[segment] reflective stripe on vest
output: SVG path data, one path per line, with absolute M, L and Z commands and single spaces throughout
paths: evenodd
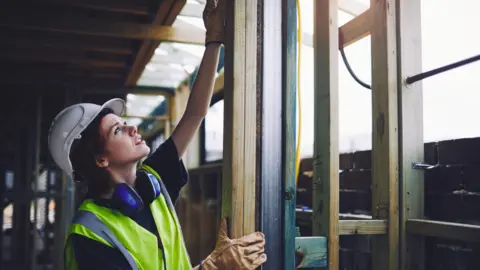
M 137 266 L 135 261 L 132 256 L 108 228 L 94 213 L 88 211 L 78 210 L 74 218 L 72 223 L 81 225 L 87 228 L 110 244 L 113 248 L 117 248 L 124 256 L 133 270 L 138 270 L 138 266 Z

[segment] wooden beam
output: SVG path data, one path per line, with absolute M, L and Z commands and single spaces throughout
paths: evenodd
M 25 79 L 36 78 L 53 79 L 61 77 L 63 79 L 82 79 L 82 78 L 87 80 L 91 78 L 106 79 L 122 79 L 125 75 L 118 73 L 92 72 L 86 72 L 64 69 L 66 70 L 56 70 L 48 69 L 42 70 L 34 69 L 18 70 L 6 71 L 2 72 L 1 76 L 6 78 L 6 80 L 18 78 L 19 79 L 23 78 Z
M 205 32 L 192 27 L 190 28 L 184 28 L 161 25 L 154 25 L 130 23 L 106 21 L 96 19 L 74 18 L 64 19 L 56 16 L 35 18 L 30 17 L 26 18 L 22 18 L 22 16 L 4 16 L 0 17 L 0 26 L 16 29 L 28 29 L 44 31 L 48 31 L 100 36 L 136 39 L 147 39 L 163 41 L 198 44 L 204 44 L 205 38 Z
M 40 62 L 34 63 L 29 63 L 26 66 L 24 62 L 3 61 L 4 66 L 0 70 L 1 73 L 18 73 L 22 74 L 29 73 L 46 73 L 59 74 L 63 73 L 90 74 L 111 74 L 124 75 L 124 70 L 117 68 L 109 68 L 94 66 L 89 66 L 73 65 L 66 63 L 44 63 Z
M 300 263 L 296 267 L 296 269 L 302 268 L 323 267 L 327 267 L 327 239 L 324 237 L 295 237 L 295 244 L 297 253 L 301 259 Z
M 284 134 L 281 138 L 282 143 L 278 152 L 282 155 L 283 185 L 283 189 L 279 188 L 274 192 L 284 193 L 283 198 L 283 229 L 282 235 L 284 239 L 282 256 L 284 259 L 283 269 L 295 269 L 296 265 L 295 261 L 298 247 L 296 239 L 297 233 L 296 224 L 296 208 L 297 202 L 296 181 L 297 177 L 296 164 L 297 104 L 297 98 L 298 74 L 297 70 L 298 64 L 297 56 L 298 48 L 298 26 L 297 21 L 298 15 L 297 4 L 297 0 L 282 0 L 281 5 L 282 15 L 281 20 L 277 23 L 282 25 L 281 56 L 282 59 L 280 80 L 282 84 L 282 127 L 279 133 Z M 315 254 L 312 249 L 304 248 L 301 252 L 307 255 L 302 262 L 312 261 L 321 262 L 320 266 L 326 265 L 326 257 L 316 256 L 317 260 L 313 260 L 310 255 Z M 265 68 L 272 69 L 277 64 L 266 59 Z M 323 251 L 326 251 L 326 242 L 324 238 L 322 242 Z M 279 87 L 267 85 L 266 87 L 274 89 L 271 93 L 275 94 L 275 89 Z M 269 50 L 272 46 L 269 44 L 265 44 L 265 50 Z M 272 98 L 267 92 L 263 95 L 268 99 Z M 320 243 L 318 243 L 313 245 L 316 249 Z M 274 25 L 271 21 L 266 23 Z M 265 31 L 274 31 L 269 29 L 265 29 Z M 264 195 L 269 195 L 267 191 Z M 273 74 L 276 78 L 278 75 Z M 303 265 L 310 265 L 306 263 Z
M 398 66 L 399 73 L 398 82 L 398 97 L 400 101 L 399 121 L 400 181 L 401 192 L 400 197 L 400 269 L 411 269 L 415 270 L 425 269 L 425 240 L 423 236 L 408 234 L 408 219 L 424 219 L 424 171 L 412 169 L 411 163 L 424 161 L 423 112 L 423 87 L 421 81 L 407 86 L 402 79 L 422 72 L 422 51 L 421 2 L 416 0 L 396 0 L 397 30 L 397 50 L 400 56 Z
M 230 237 L 240 237 L 255 230 L 255 201 L 256 195 L 255 191 L 256 175 L 256 145 L 255 141 L 256 121 L 256 105 L 257 85 L 256 81 L 257 67 L 257 34 L 256 25 L 257 21 L 256 4 L 251 1 L 227 1 L 227 34 L 225 48 L 225 80 L 226 86 L 225 90 L 224 121 L 224 162 L 222 182 L 222 216 L 229 218 Z M 247 22 L 247 13 L 250 18 Z
M 118 0 L 104 0 L 100 1 L 94 0 L 47 0 L 44 2 L 51 4 L 64 5 L 68 5 L 88 8 L 113 12 L 129 13 L 139 15 L 148 15 L 148 7 L 145 3 L 145 5 L 134 4 L 130 1 Z
M 372 164 L 372 213 L 373 219 L 388 220 L 388 235 L 380 235 L 374 238 L 372 244 L 372 270 L 397 270 L 399 265 L 399 254 L 398 250 L 399 240 L 399 222 L 398 167 L 398 122 L 397 89 L 397 61 L 395 17 L 395 9 L 394 0 L 371 0 L 370 7 L 373 22 L 371 32 L 372 78 Z
M 415 219 L 410 219 L 406 221 L 406 227 L 407 233 L 413 234 L 417 236 L 426 236 L 449 239 L 469 242 L 476 243 L 480 243 L 480 226 L 478 225 L 465 224 L 449 222 L 435 221 L 431 220 Z M 415 254 L 410 255 L 415 257 Z
M 339 42 L 340 46 L 346 47 L 363 38 L 369 35 L 372 27 L 372 18 L 371 14 L 370 9 L 364 12 L 351 20 L 340 27 L 339 32 Z
M 337 0 L 316 0 L 314 6 L 314 70 L 315 78 L 314 103 L 316 104 L 314 114 L 314 152 L 313 173 L 313 220 L 313 235 L 327 237 L 328 243 L 328 270 L 339 270 L 339 139 L 339 97 L 338 74 L 338 21 Z
M 339 29 L 339 46 L 346 47 L 363 38 L 370 34 L 370 30 L 372 26 L 372 21 L 370 12 L 371 11 L 367 10 L 343 25 Z M 308 33 L 303 33 L 303 44 L 310 47 L 313 47 L 313 35 Z
M 256 1 L 241 1 L 235 0 L 235 5 L 234 12 L 236 13 L 236 7 L 240 8 L 239 14 L 235 14 L 235 26 L 243 25 L 245 30 L 240 30 L 239 38 L 244 38 L 245 46 L 243 49 L 244 54 L 243 59 L 243 68 L 235 70 L 237 67 L 234 63 L 234 71 L 236 75 L 243 76 L 235 72 L 242 70 L 244 78 L 243 85 L 244 89 L 242 101 L 244 102 L 243 107 L 244 112 L 243 117 L 244 126 L 243 133 L 244 142 L 243 155 L 235 158 L 245 158 L 241 162 L 243 165 L 243 173 L 244 179 L 236 179 L 243 188 L 243 234 L 252 233 L 258 229 L 256 218 L 257 214 L 256 203 L 257 194 L 256 191 L 257 175 L 257 166 L 259 163 L 257 157 L 257 102 L 263 105 L 261 101 L 257 100 L 257 93 L 264 90 L 257 83 L 257 76 L 259 71 L 261 62 L 257 62 L 259 46 L 258 47 L 259 40 L 257 27 L 258 20 L 262 19 L 262 11 Z M 233 91 L 238 91 L 240 85 L 234 84 Z M 237 48 L 235 52 L 242 52 L 242 48 Z M 262 78 L 270 78 L 262 73 Z M 272 246 L 266 243 L 266 249 Z M 245 17 L 237 16 L 244 13 Z M 269 42 L 265 38 L 262 42 Z M 261 168 L 263 174 L 265 167 Z M 266 235 L 271 234 L 267 230 Z M 267 255 L 270 252 L 266 251 Z
M 387 232 L 387 228 L 388 228 L 386 220 L 339 220 L 339 235 L 365 235 L 386 234 Z
M 0 80 L 1 80 L 0 84 L 2 87 L 1 93 L 12 91 L 10 87 L 27 87 L 27 89 L 23 91 L 26 94 L 30 94 L 35 92 L 36 90 L 41 89 L 50 88 L 46 90 L 49 92 L 59 93 L 63 90 L 59 87 L 76 87 L 84 85 L 100 85 L 102 84 L 111 86 L 120 85 L 121 79 L 103 78 L 60 78 L 32 76 L 15 77 L 11 78 L 4 78 L 1 75 Z
M 70 78 L 68 79 L 56 77 L 57 78 L 39 77 L 29 77 L 27 78 L 24 76 L 20 78 L 11 78 L 0 76 L 0 84 L 2 87 L 3 91 L 7 91 L 11 87 L 22 87 L 29 90 L 34 91 L 40 89 L 46 92 L 63 94 L 65 87 L 75 88 L 76 89 L 86 87 L 102 87 L 122 89 L 121 80 L 115 79 L 107 79 L 89 78 L 88 80 L 84 78 Z M 25 93 L 29 93 L 28 91 L 24 91 Z
M 145 39 L 140 47 L 139 51 L 136 55 L 130 72 L 128 75 L 125 83 L 128 86 L 136 84 L 136 83 L 148 62 L 149 62 L 160 42 L 159 40 L 153 40 Z M 186 2 L 186 0 L 163 0 L 158 9 L 154 19 L 151 25 L 160 25 L 171 26 L 175 20 L 178 14 L 182 9 Z
M 80 56 L 73 56 L 63 55 L 51 53 L 52 54 L 47 53 L 39 54 L 27 52 L 23 52 L 22 54 L 15 54 L 0 52 L 0 58 L 7 59 L 15 61 L 30 62 L 60 63 L 72 63 L 85 66 L 93 66 L 109 68 L 118 68 L 123 69 L 127 67 L 126 63 L 121 61 L 105 60 L 90 59 Z
M 114 44 L 103 42 L 87 43 L 82 40 L 64 39 L 43 39 L 21 38 L 9 38 L 7 39 L 2 39 L 0 42 L 0 47 L 3 48 L 7 46 L 11 46 L 17 49 L 23 49 L 42 48 L 59 50 L 68 51 L 91 51 L 114 54 L 125 55 L 130 55 L 133 53 L 132 49 L 124 46 L 117 46 Z

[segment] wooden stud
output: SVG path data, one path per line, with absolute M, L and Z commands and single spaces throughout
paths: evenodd
M 393 270 L 398 269 L 399 220 L 398 195 L 398 118 L 397 95 L 397 62 L 395 17 L 395 0 L 371 0 L 370 9 L 372 16 L 371 43 L 372 65 L 372 111 L 373 117 L 372 126 L 373 130 L 372 135 L 373 142 L 372 147 L 372 172 L 373 176 L 372 183 L 372 218 L 377 219 L 388 219 L 388 234 L 384 236 L 377 236 L 373 239 L 372 252 L 373 259 L 372 264 L 374 270 Z
M 282 53 L 283 78 L 282 105 L 282 127 L 284 136 L 283 143 L 281 147 L 283 155 L 282 168 L 283 166 L 284 204 L 283 212 L 284 214 L 284 224 L 283 228 L 284 246 L 283 255 L 285 264 L 283 269 L 295 269 L 295 264 L 296 236 L 297 232 L 296 227 L 296 181 L 297 177 L 296 173 L 296 135 L 297 127 L 296 123 L 297 111 L 297 68 L 298 64 L 297 59 L 297 49 L 298 45 L 297 34 L 297 19 L 298 15 L 297 6 L 297 0 L 282 0 L 282 42 L 283 46 Z M 326 242 L 324 238 L 324 251 L 326 251 Z M 311 250 L 305 250 L 307 253 Z M 303 259 L 308 261 L 308 258 Z
M 406 221 L 406 229 L 407 233 L 414 234 L 415 237 L 422 236 L 429 236 L 433 237 L 457 240 L 475 243 L 480 243 L 480 225 L 463 224 L 450 222 L 435 221 L 431 220 L 414 219 L 410 219 Z M 415 265 L 415 267 L 411 267 L 408 264 L 406 269 L 423 269 Z M 418 258 L 417 254 L 411 254 L 412 260 L 416 261 Z M 421 249 L 424 249 L 423 244 Z M 407 244 L 411 244 L 408 241 Z
M 256 1 L 239 1 L 245 5 L 245 17 L 243 19 L 245 25 L 244 70 L 244 118 L 240 121 L 244 121 L 244 139 L 243 160 L 244 179 L 238 179 L 243 186 L 243 234 L 253 233 L 256 229 L 256 204 L 257 146 L 256 140 L 257 130 L 257 89 L 259 89 L 257 86 L 257 55 L 258 51 L 257 44 L 258 40 L 257 25 L 257 9 L 258 5 Z M 239 88 L 234 88 L 235 92 Z
M 328 243 L 328 270 L 338 270 L 339 266 L 339 164 L 339 108 L 338 63 L 338 5 L 336 0 L 315 0 L 314 46 L 315 90 L 314 96 L 315 104 L 314 137 L 313 186 L 313 235 L 327 237 Z
M 402 82 L 404 78 L 422 72 L 422 55 L 421 16 L 421 2 L 416 0 L 396 0 L 397 30 L 397 49 L 400 56 L 398 66 L 399 74 L 398 83 L 400 106 L 399 124 L 400 178 L 400 186 L 401 190 L 400 205 L 400 270 L 423 270 L 425 266 L 425 249 L 424 238 L 420 235 L 409 235 L 407 230 L 409 218 L 424 218 L 424 171 L 412 169 L 412 162 L 424 162 L 423 111 L 423 90 L 421 81 L 408 86 Z
M 227 34 L 225 48 L 225 70 L 224 127 L 224 146 L 222 188 L 222 217 L 229 217 L 229 231 L 230 237 L 240 237 L 247 233 L 253 232 L 255 225 L 255 181 L 256 149 L 255 138 L 251 141 L 252 132 L 245 132 L 256 126 L 256 77 L 251 74 L 256 71 L 255 60 L 246 58 L 256 58 L 256 27 L 252 27 L 252 22 L 247 22 L 247 14 L 257 16 L 250 13 L 254 2 L 247 3 L 239 0 L 227 2 Z M 250 200 L 245 200 L 246 192 L 250 192 Z M 246 65 L 253 64 L 248 72 Z M 246 101 L 255 103 L 247 106 Z M 247 110 L 254 110 L 248 113 Z M 247 163 L 251 167 L 246 167 Z

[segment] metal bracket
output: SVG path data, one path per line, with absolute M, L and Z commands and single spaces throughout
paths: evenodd
M 434 165 L 418 162 L 414 162 L 413 164 L 412 162 L 412 169 L 430 170 L 434 169 L 443 168 L 464 168 L 468 166 L 467 164 L 438 164 L 438 163 Z
M 438 164 L 432 165 L 419 162 L 415 162 L 413 163 L 412 164 L 412 169 L 418 169 L 427 170 L 434 169 L 440 167 L 440 164 Z

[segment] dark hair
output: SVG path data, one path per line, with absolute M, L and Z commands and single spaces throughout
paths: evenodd
M 100 134 L 100 127 L 101 119 L 108 114 L 113 113 L 112 109 L 104 108 L 81 134 L 81 138 L 73 144 L 70 154 L 70 158 L 74 172 L 73 176 L 75 182 L 78 182 L 82 195 L 86 195 L 89 197 L 96 197 L 110 190 L 112 186 L 109 172 L 104 168 L 98 166 L 96 162 L 97 156 L 104 153 L 104 140 Z

